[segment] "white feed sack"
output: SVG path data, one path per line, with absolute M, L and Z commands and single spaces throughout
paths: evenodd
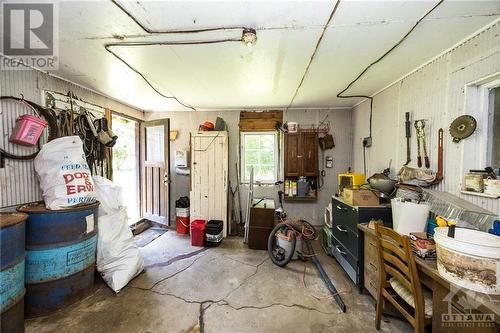
M 97 254 L 97 269 L 110 288 L 116 292 L 118 292 L 129 283 L 129 281 L 142 272 L 144 268 L 144 262 L 141 254 L 134 241 L 132 232 L 127 222 L 127 211 L 123 204 L 122 192 L 122 188 L 106 178 L 98 176 L 93 176 L 97 197 L 100 203 L 98 214 L 98 231 Z
M 98 199 L 100 203 L 98 213 L 99 216 L 115 213 L 123 207 L 123 191 L 121 186 L 116 185 L 110 180 L 106 178 L 99 176 L 92 176 L 95 187 L 95 191 Z
M 68 136 L 59 138 L 49 142 L 43 146 L 34 161 L 35 170 L 38 176 L 43 193 L 43 198 L 48 209 L 62 209 L 78 205 L 91 203 L 96 201 L 96 195 L 94 191 L 94 185 L 89 167 L 86 161 L 81 139 L 77 136 Z
M 127 217 L 126 208 L 122 208 L 114 213 L 99 216 L 98 223 L 97 262 L 97 269 L 105 281 L 111 289 L 118 293 L 124 287 L 135 277 L 143 271 L 144 267 L 144 262 L 140 252 L 134 241 L 132 233 L 127 223 Z

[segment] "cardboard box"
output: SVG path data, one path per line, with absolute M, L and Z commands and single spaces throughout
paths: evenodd
M 373 192 L 369 190 L 361 189 L 351 189 L 345 188 L 343 191 L 343 197 L 345 202 L 351 205 L 356 206 L 379 206 L 379 199 L 377 195 Z

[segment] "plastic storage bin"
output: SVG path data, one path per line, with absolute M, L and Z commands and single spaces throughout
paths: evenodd
M 194 246 L 199 246 L 203 247 L 205 244 L 205 234 L 206 220 L 193 220 L 191 223 L 190 227 L 191 233 L 191 245 Z
M 16 121 L 16 125 L 10 138 L 10 142 L 18 144 L 27 146 L 31 146 L 35 145 L 47 124 L 47 122 L 37 117 L 25 114 L 18 117 Z
M 430 210 L 430 206 L 424 203 L 418 204 L 410 202 L 403 202 L 398 199 L 392 199 L 391 202 L 393 221 L 393 229 L 400 234 L 407 235 L 412 232 L 423 232 L 426 230 L 426 226 Z
M 209 220 L 205 227 L 205 234 L 206 246 L 216 246 L 220 245 L 223 239 L 223 221 L 219 220 Z

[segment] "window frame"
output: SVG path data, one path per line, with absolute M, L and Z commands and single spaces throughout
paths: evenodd
M 279 141 L 279 135 L 278 131 L 240 131 L 240 171 L 239 169 L 240 177 L 240 184 L 249 184 L 250 180 L 245 178 L 245 136 L 256 135 L 274 135 L 274 173 L 273 180 L 260 180 L 256 179 L 254 174 L 254 183 L 263 184 L 269 184 L 274 185 L 279 179 L 279 170 L 280 166 L 279 155 L 280 150 Z
M 475 134 L 463 141 L 462 160 L 462 169 L 464 173 L 468 172 L 472 169 L 478 169 L 491 164 L 492 160 L 493 119 L 492 100 L 492 90 L 496 88 L 500 87 L 500 71 L 491 75 L 465 85 L 465 102 L 464 113 L 475 117 L 477 124 L 477 129 Z

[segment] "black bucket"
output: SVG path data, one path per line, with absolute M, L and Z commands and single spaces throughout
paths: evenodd
M 219 220 L 209 220 L 205 227 L 205 241 L 206 239 L 205 245 L 214 247 L 220 245 L 222 241 L 223 237 L 223 221 Z

